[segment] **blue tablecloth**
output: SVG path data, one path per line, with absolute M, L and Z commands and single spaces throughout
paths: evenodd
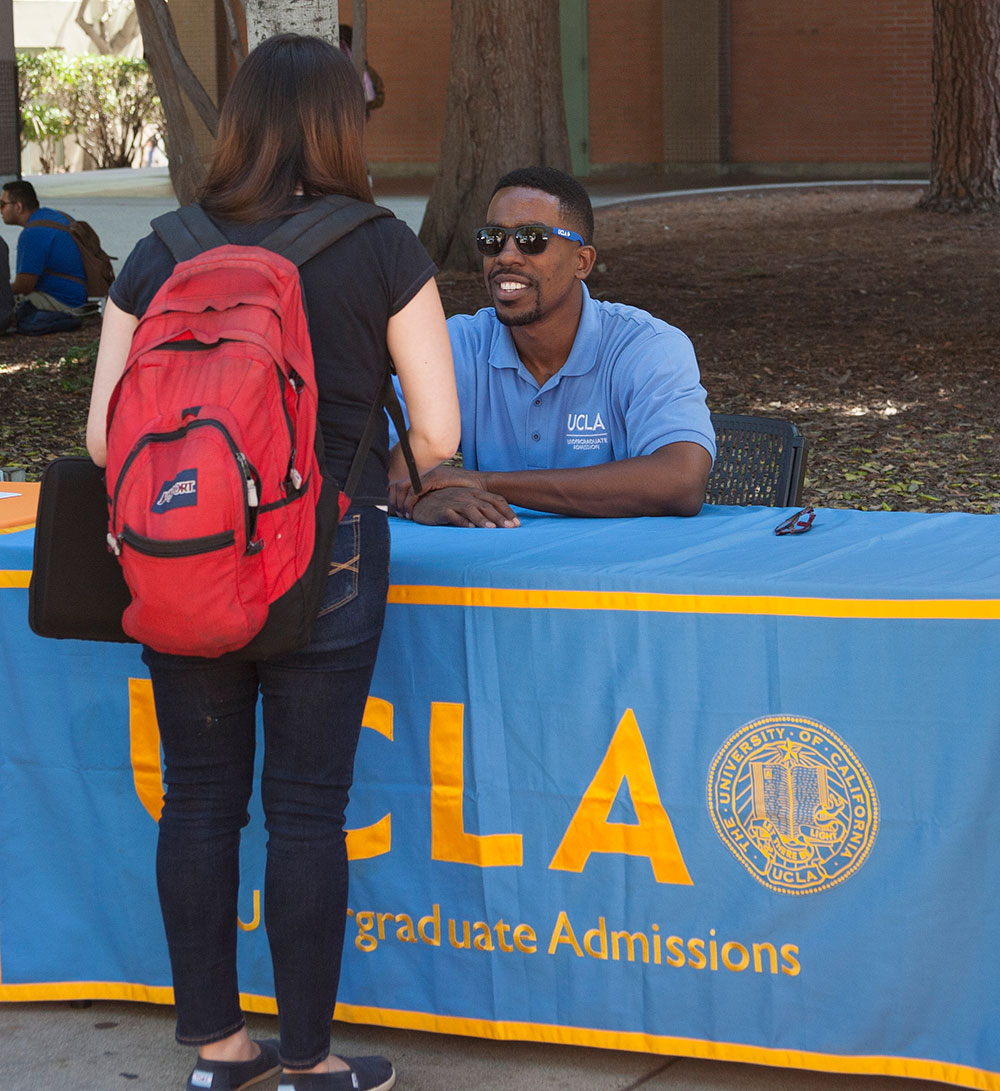
M 460 1033 L 568 1042 L 850 1072 L 908 1075 L 1000 1090 L 1000 1015 L 996 999 L 1000 826 L 993 800 L 993 772 L 1000 769 L 1000 548 L 1000 517 L 819 511 L 810 534 L 776 538 L 777 510 L 708 508 L 696 519 L 590 520 L 526 517 L 520 530 L 472 531 L 394 523 L 391 601 L 348 813 L 354 861 L 339 1018 Z M 38 640 L 25 623 L 31 531 L 0 538 L 0 1000 L 89 996 L 170 1001 L 169 977 L 151 867 L 159 802 L 158 749 L 146 675 L 135 647 Z M 260 903 L 265 835 L 256 809 L 245 838 L 240 977 L 248 1008 L 274 1010 Z

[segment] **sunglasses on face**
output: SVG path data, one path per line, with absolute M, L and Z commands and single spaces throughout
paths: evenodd
M 526 255 L 538 255 L 545 251 L 551 235 L 577 242 L 582 247 L 586 242 L 580 234 L 565 228 L 539 224 L 529 224 L 510 229 L 499 226 L 487 226 L 479 229 L 476 233 L 476 243 L 479 251 L 486 256 L 497 256 L 504 248 L 509 237 L 513 237 L 515 244 L 520 252 Z

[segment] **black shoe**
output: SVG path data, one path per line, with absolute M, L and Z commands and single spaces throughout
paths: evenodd
M 257 1040 L 260 1052 L 259 1056 L 251 1060 L 242 1062 L 210 1061 L 200 1057 L 186 1084 L 186 1091 L 241 1091 L 280 1072 L 281 1066 L 279 1059 L 277 1039 Z
M 377 1056 L 343 1057 L 344 1062 L 350 1066 L 350 1070 L 331 1073 L 283 1073 L 277 1091 L 388 1091 L 395 1085 L 396 1075 L 392 1065 L 385 1057 Z

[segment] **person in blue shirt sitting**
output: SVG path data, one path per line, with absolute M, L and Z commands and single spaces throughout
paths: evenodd
M 494 306 L 448 319 L 462 417 L 462 469 L 443 465 L 425 476 L 419 497 L 402 480 L 390 489 L 393 512 L 421 523 L 470 527 L 515 527 L 520 521 L 510 505 L 569 516 L 692 516 L 700 510 L 715 451 L 714 432 L 691 341 L 681 331 L 635 307 L 593 299 L 584 283 L 596 260 L 591 202 L 583 186 L 573 177 L 553 168 L 533 167 L 511 171 L 497 182 L 484 225 L 477 233 L 486 287 Z
M 67 230 L 45 225 L 50 222 L 68 226 L 72 220 L 63 213 L 47 207 L 40 208 L 36 193 L 31 183 L 20 180 L 7 183 L 0 194 L 0 213 L 5 224 L 24 227 L 17 241 L 15 276 L 9 287 L 18 301 L 17 319 L 19 328 L 26 315 L 42 313 L 38 329 L 28 328 L 20 332 L 45 332 L 49 329 L 73 329 L 79 326 L 79 316 L 86 308 L 87 299 L 86 276 L 79 247 Z M 59 315 L 46 323 L 45 315 Z

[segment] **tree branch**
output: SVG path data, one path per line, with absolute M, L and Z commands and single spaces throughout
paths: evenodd
M 367 57 L 367 0 L 353 0 L 352 51 L 352 60 L 359 77 L 363 80 Z
M 188 203 L 194 199 L 205 177 L 206 169 L 196 145 L 193 131 L 186 109 L 174 65 L 174 54 L 180 54 L 175 31 L 173 32 L 173 51 L 163 31 L 158 17 L 157 6 L 164 7 L 163 0 L 134 0 L 142 35 L 146 59 L 154 78 L 164 112 L 170 177 L 180 203 Z
M 101 54 L 106 55 L 112 52 L 111 46 L 103 36 L 99 34 L 93 24 L 87 20 L 84 14 L 91 0 L 81 0 L 75 16 L 75 22 L 87 35 L 95 45 Z
M 239 31 L 232 0 L 222 0 L 230 38 L 230 45 L 239 64 L 246 58 L 246 51 Z
M 117 53 L 123 49 L 138 36 L 138 19 L 134 7 L 128 14 L 121 28 L 115 33 L 111 39 L 112 52 Z
M 164 0 L 136 0 L 136 7 L 144 42 L 148 48 L 148 39 L 151 34 L 157 38 L 160 48 L 176 82 L 194 107 L 198 115 L 213 138 L 217 135 L 218 119 L 218 109 L 187 62 L 181 49 L 172 17 Z M 161 82 L 157 79 L 158 88 Z

